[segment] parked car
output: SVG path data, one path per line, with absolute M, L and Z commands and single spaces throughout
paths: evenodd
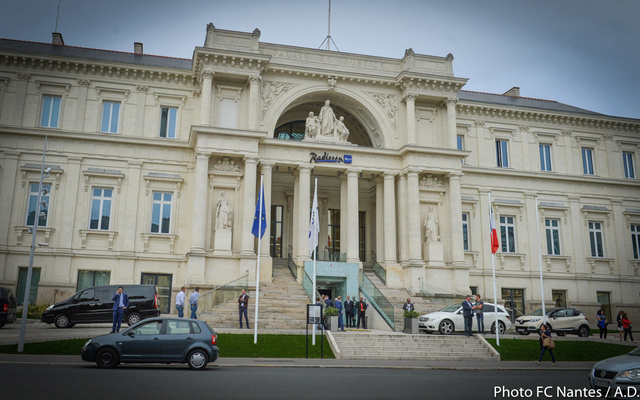
M 640 394 L 640 346 L 625 355 L 619 356 L 606 359 L 595 364 L 589 374 L 589 381 L 592 388 L 600 391 L 600 396 L 606 396 L 610 398 L 637 398 Z
M 217 334 L 206 322 L 192 319 L 183 319 L 168 317 L 159 317 L 142 321 L 120 333 L 114 333 L 101 336 L 88 340 L 81 349 L 81 356 L 84 361 L 95 362 L 99 368 L 113 368 L 122 363 L 187 363 L 190 369 L 204 369 L 209 362 L 216 362 L 220 350 L 217 346 Z
M 16 299 L 11 290 L 4 287 L 0 287 L 0 329 L 7 323 L 12 323 L 16 321 Z
M 419 317 L 419 330 L 429 332 L 439 332 L 442 334 L 451 334 L 455 332 L 464 332 L 464 320 L 462 312 L 462 306 L 459 304 L 452 304 L 436 312 L 425 314 Z M 485 330 L 495 334 L 495 305 L 490 303 L 485 302 L 483 307 Z M 498 306 L 498 313 L 499 333 L 503 334 L 506 330 L 511 328 L 510 316 L 502 306 Z M 474 315 L 472 329 L 477 331 L 478 330 L 476 317 Z
M 573 308 L 555 308 L 547 311 L 546 323 L 551 328 L 551 332 L 555 333 L 559 336 L 565 336 L 567 333 L 576 334 L 581 337 L 588 337 L 590 332 L 590 328 L 588 324 L 588 319 L 581 311 Z M 542 313 L 541 309 L 529 315 L 525 315 L 517 318 L 514 325 L 517 332 L 522 335 L 527 335 L 533 332 L 539 332 L 540 327 L 543 322 Z
M 41 321 L 49 324 L 54 323 L 57 328 L 70 328 L 79 323 L 113 322 L 113 297 L 117 290 L 119 285 L 107 285 L 87 288 L 75 294 L 68 299 L 50 306 L 42 313 Z M 156 317 L 160 315 L 157 298 L 158 288 L 153 285 L 122 285 L 130 303 L 123 318 L 130 326 L 146 318 Z

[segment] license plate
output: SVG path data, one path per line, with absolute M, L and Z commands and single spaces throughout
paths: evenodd
M 610 386 L 610 382 L 608 380 L 593 378 L 592 384 L 594 385 L 592 386 L 604 387 L 608 387 Z

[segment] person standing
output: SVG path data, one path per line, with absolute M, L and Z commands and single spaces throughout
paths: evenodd
M 117 290 L 112 299 L 114 302 L 112 309 L 113 309 L 113 322 L 112 329 L 111 333 L 119 332 L 124 314 L 126 310 L 129 305 L 129 300 L 127 294 L 123 292 L 123 287 L 119 286 Z
M 464 323 L 464 332 L 465 336 L 473 336 L 472 330 L 473 312 L 473 307 L 471 303 L 471 296 L 467 294 L 465 300 L 462 302 Z
M 343 316 L 343 305 L 341 301 L 341 296 L 338 296 L 335 301 L 335 308 L 337 308 L 339 312 L 338 317 L 338 329 L 342 331 L 345 331 L 344 327 Z
M 350 328 L 355 326 L 354 319 L 354 307 L 355 305 L 354 301 L 350 299 L 350 296 L 347 296 L 347 299 L 344 305 L 345 308 L 346 318 L 347 327 L 351 327 Z
M 191 315 L 190 316 L 191 319 L 197 319 L 196 311 L 197 311 L 198 306 L 199 292 L 200 288 L 196 287 L 194 292 L 191 294 L 189 302 L 190 302 Z
M 621 320 L 624 332 L 624 339 L 625 343 L 627 340 L 627 336 L 629 336 L 630 340 L 633 342 L 635 342 L 632 335 L 632 331 L 631 322 L 628 318 L 627 314 L 623 312 L 622 318 Z
M 358 319 L 357 324 L 357 328 L 360 328 L 361 324 L 363 329 L 367 329 L 366 324 L 366 315 L 367 303 L 363 301 L 363 297 L 361 296 L 360 295 L 360 300 L 356 303 L 356 307 Z
M 415 311 L 415 308 L 413 303 L 411 303 L 411 299 L 409 298 L 408 297 L 406 303 L 404 303 L 403 308 L 404 311 Z
M 177 294 L 176 299 L 176 308 L 178 312 L 178 318 L 183 318 L 184 316 L 184 312 L 185 294 L 186 288 L 184 285 L 182 288 L 181 286 L 181 291 Z
M 624 332 L 622 321 L 622 317 L 624 313 L 623 311 L 619 311 L 619 312 L 616 318 L 619 334 L 620 341 L 623 341 L 623 330 Z
M 248 309 L 249 297 L 246 293 L 246 289 L 243 289 L 241 294 L 238 299 L 239 309 L 239 321 L 240 329 L 242 329 L 242 320 L 243 314 L 245 319 L 247 329 L 251 329 L 250 328 L 248 320 Z
M 600 338 L 602 339 L 604 334 L 604 339 L 608 338 L 607 337 L 607 319 L 605 315 L 604 314 L 603 310 L 598 310 L 597 313 L 596 317 L 597 325 L 599 329 L 600 333 Z
M 537 364 L 541 364 L 543 357 L 544 353 L 548 350 L 552 358 L 552 362 L 551 365 L 555 365 L 556 363 L 552 348 L 544 347 L 544 340 L 547 338 L 551 339 L 551 332 L 547 328 L 546 324 L 542 324 L 540 328 L 540 337 L 539 341 L 541 350 L 539 358 L 536 362 Z
M 325 295 L 324 296 L 325 307 L 334 307 L 334 304 L 332 300 L 329 296 Z
M 484 329 L 483 306 L 483 301 L 480 296 L 481 295 L 477 294 L 475 295 L 476 299 L 474 306 L 472 308 L 474 311 L 476 316 L 478 332 L 482 334 L 485 334 Z

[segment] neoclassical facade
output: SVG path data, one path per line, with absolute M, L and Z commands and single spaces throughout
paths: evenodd
M 262 281 L 271 279 L 273 262 L 290 256 L 300 269 L 309 258 L 308 237 L 313 191 L 317 180 L 320 222 L 319 257 L 367 266 L 375 261 L 386 270 L 387 287 L 407 289 L 409 293 L 476 292 L 492 299 L 492 258 L 489 235 L 489 209 L 492 204 L 502 245 L 494 258 L 499 301 L 526 313 L 541 306 L 540 271 L 542 267 L 546 304 L 575 306 L 590 314 L 600 306 L 615 314 L 620 308 L 639 318 L 640 256 L 640 184 L 635 164 L 640 150 L 640 120 L 612 117 L 555 102 L 521 97 L 517 87 L 502 95 L 463 91 L 467 79 L 453 75 L 453 56 L 440 57 L 415 54 L 410 48 L 398 59 L 303 48 L 261 42 L 259 29 L 249 33 L 220 30 L 209 24 L 203 46 L 194 48 L 193 59 L 178 59 L 144 54 L 139 43 L 132 54 L 67 46 L 56 32 L 52 44 L 0 39 L 0 285 L 24 290 L 34 223 L 38 224 L 34 262 L 33 301 L 52 303 L 92 284 L 156 283 L 160 287 L 165 311 L 172 311 L 171 297 L 181 286 L 211 288 L 248 274 L 254 283 L 258 256 Z M 251 232 L 261 180 L 264 186 L 267 229 L 260 247 Z M 43 204 L 37 216 L 37 198 L 46 136 L 46 149 Z

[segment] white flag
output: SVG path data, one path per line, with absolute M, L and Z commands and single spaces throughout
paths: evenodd
M 309 255 L 311 256 L 316 249 L 318 245 L 319 231 L 320 229 L 319 224 L 318 211 L 317 188 L 317 180 L 316 182 L 314 192 L 313 204 L 311 212 L 310 226 L 309 235 Z

